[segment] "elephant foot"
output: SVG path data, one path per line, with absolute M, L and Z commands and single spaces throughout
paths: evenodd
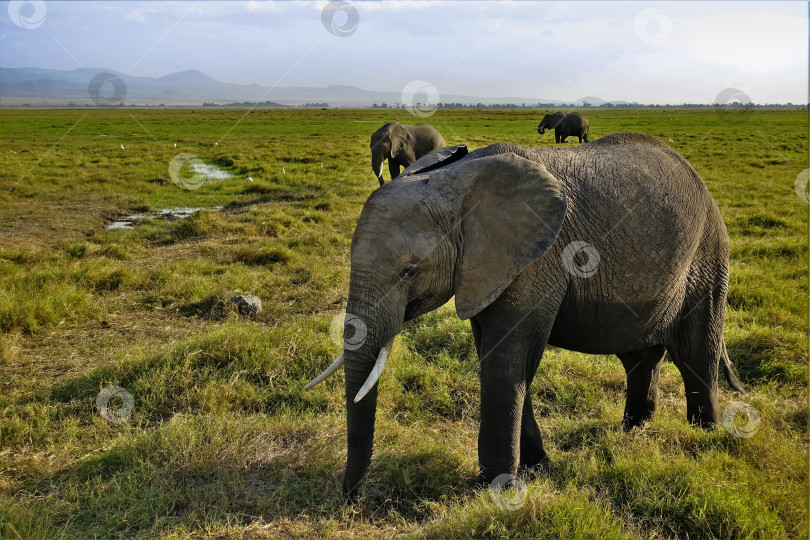
M 703 410 L 699 410 L 697 413 L 688 412 L 688 420 L 692 425 L 708 431 L 714 430 L 718 423 L 715 413 L 712 411 L 707 412 Z
M 348 505 L 351 505 L 357 503 L 364 498 L 365 494 L 359 490 L 355 490 L 354 492 L 348 493 L 344 491 L 343 494 L 343 502 Z
M 519 474 L 524 474 L 531 480 L 550 475 L 552 468 L 552 462 L 547 456 L 544 460 L 538 463 L 532 464 L 521 465 L 519 469 Z
M 647 410 L 640 413 L 630 414 L 625 413 L 622 420 L 622 427 L 623 431 L 628 432 L 632 431 L 635 427 L 640 427 L 647 423 L 652 417 L 654 413 L 654 405 L 651 410 Z

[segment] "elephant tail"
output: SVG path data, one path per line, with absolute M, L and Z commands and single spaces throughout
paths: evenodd
M 723 342 L 722 352 L 721 352 L 723 364 L 723 369 L 727 380 L 731 387 L 742 394 L 747 395 L 746 391 L 741 384 L 732 364 L 729 357 L 725 342 Z

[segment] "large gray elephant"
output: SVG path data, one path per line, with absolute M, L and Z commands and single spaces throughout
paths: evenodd
M 372 156 L 372 170 L 377 177 L 381 186 L 384 184 L 382 173 L 382 164 L 384 160 L 388 160 L 389 172 L 392 180 L 400 174 L 400 167 L 407 167 L 423 156 L 432 151 L 446 146 L 445 142 L 437 130 L 424 122 L 413 126 L 400 124 L 393 122 L 386 124 L 376 131 L 371 137 L 370 147 Z
M 722 334 L 729 270 L 729 240 L 720 211 L 697 173 L 681 156 L 653 136 L 621 132 L 575 148 L 531 149 L 500 143 L 464 155 L 447 149 L 429 154 L 404 171 L 399 178 L 375 191 L 364 205 L 351 242 L 351 268 L 347 311 L 363 322 L 364 337 L 353 333 L 359 324 L 345 325 L 343 354 L 308 387 L 344 365 L 347 412 L 348 450 L 343 492 L 354 495 L 371 461 L 379 377 L 403 322 L 440 307 L 454 296 L 458 317 L 470 320 L 481 369 L 481 414 L 478 444 L 480 481 L 489 482 L 502 473 L 516 474 L 518 467 L 541 468 L 548 462 L 528 390 L 547 344 L 590 354 L 617 354 L 626 371 L 627 385 L 623 425 L 628 430 L 651 418 L 656 407 L 658 376 L 666 350 L 684 379 L 688 420 L 708 428 L 718 421 L 718 368 L 721 363 L 733 388 L 743 391 L 732 369 Z
M 578 137 L 579 143 L 588 142 L 589 122 L 581 113 L 569 113 L 557 112 L 552 114 L 546 114 L 538 126 L 538 134 L 543 135 L 546 129 L 554 129 L 556 143 L 565 143 L 568 136 L 574 136 Z

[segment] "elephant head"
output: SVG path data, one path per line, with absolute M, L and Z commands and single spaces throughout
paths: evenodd
M 565 114 L 561 112 L 557 112 L 552 114 L 546 114 L 538 126 L 537 130 L 540 135 L 544 134 L 546 129 L 553 129 L 565 118 Z
M 403 144 L 407 134 L 405 129 L 401 124 L 391 122 L 386 124 L 376 131 L 371 137 L 370 147 L 372 156 L 372 170 L 382 185 L 383 181 L 382 176 L 382 165 L 384 160 L 396 158 L 402 150 Z
M 363 207 L 351 243 L 351 269 L 343 353 L 311 386 L 341 367 L 345 368 L 348 455 L 343 486 L 344 495 L 353 495 L 367 472 L 372 454 L 378 382 L 394 341 L 404 322 L 440 307 L 454 296 L 458 316 L 464 320 L 476 315 L 494 301 L 523 269 L 542 255 L 555 241 L 567 210 L 563 184 L 541 164 L 509 152 L 494 153 L 492 147 L 465 155 L 454 152 L 431 152 L 406 169 L 396 182 L 387 183 L 372 194 Z M 364 329 L 364 337 L 355 333 L 359 325 Z M 363 325 L 349 323 L 349 315 Z

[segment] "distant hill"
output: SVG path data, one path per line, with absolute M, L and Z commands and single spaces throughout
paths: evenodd
M 272 102 L 283 105 L 328 104 L 332 106 L 370 107 L 374 104 L 398 105 L 401 100 L 401 91 L 371 91 L 348 85 L 332 85 L 325 87 L 267 87 L 255 84 L 249 85 L 234 84 L 218 81 L 197 70 L 188 70 L 170 74 L 157 78 L 133 76 L 105 68 L 82 68 L 66 71 L 27 67 L 23 68 L 0 68 L 0 106 L 28 105 L 93 105 L 88 90 L 90 83 L 99 73 L 110 73 L 124 83 L 126 91 L 123 105 L 200 105 L 204 103 L 226 106 L 248 102 Z M 441 103 L 479 104 L 490 105 L 507 103 L 530 106 L 538 104 L 563 104 L 561 100 L 533 97 L 483 97 L 460 95 L 440 95 Z M 107 84 L 102 87 L 102 95 L 109 98 L 113 93 L 113 84 Z

